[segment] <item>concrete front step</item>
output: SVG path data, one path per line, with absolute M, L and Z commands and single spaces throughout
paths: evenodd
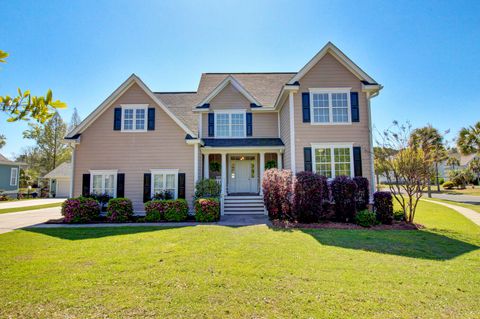
M 256 195 L 252 195 L 250 196 L 226 196 L 224 199 L 224 215 L 249 214 L 260 215 L 264 214 L 265 210 L 264 206 L 263 197 Z

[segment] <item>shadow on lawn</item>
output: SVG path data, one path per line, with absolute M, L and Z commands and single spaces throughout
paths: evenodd
M 301 231 L 315 238 L 320 244 L 330 246 L 401 256 L 415 258 L 434 260 L 447 260 L 452 259 L 466 253 L 479 249 L 476 245 L 456 239 L 440 234 L 424 230 L 403 230 L 395 231 L 389 230 L 385 231 L 365 230 L 325 230 L 303 229 Z

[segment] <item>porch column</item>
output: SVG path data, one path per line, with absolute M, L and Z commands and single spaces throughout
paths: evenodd
M 260 195 L 264 195 L 263 194 L 262 182 L 265 168 L 265 154 L 264 152 L 260 152 L 260 168 L 259 173 L 260 171 L 259 185 L 260 191 Z
M 204 179 L 209 179 L 209 154 L 204 154 Z
M 282 153 L 278 152 L 277 153 L 277 167 L 279 170 L 283 169 L 283 164 Z
M 226 195 L 226 189 L 227 171 L 227 166 L 226 153 L 222 153 L 221 156 L 221 193 L 222 195 Z
M 194 184 L 195 186 L 193 187 L 196 187 L 196 183 L 198 182 L 199 178 L 199 145 L 200 144 L 196 143 L 194 145 Z

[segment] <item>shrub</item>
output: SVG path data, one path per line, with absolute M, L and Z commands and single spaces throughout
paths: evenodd
M 376 217 L 375 213 L 366 209 L 358 212 L 355 217 L 355 223 L 363 227 L 368 227 L 372 226 L 376 224 Z
M 393 214 L 393 219 L 397 221 L 403 221 L 405 220 L 405 216 L 403 210 L 395 210 Z
M 195 198 L 219 198 L 221 193 L 221 185 L 214 179 L 205 179 L 198 181 L 196 185 Z
M 369 182 L 367 178 L 358 176 L 359 177 L 354 177 L 353 180 L 357 186 L 357 190 L 355 198 L 356 202 L 356 207 L 358 211 L 366 209 L 369 203 L 370 198 L 368 197 L 370 196 L 369 191 Z
M 61 213 L 64 217 L 64 221 L 67 223 L 87 223 L 92 221 L 99 217 L 100 213 L 100 207 L 99 203 L 95 200 L 90 198 L 82 197 L 76 198 L 71 198 L 62 203 Z
M 148 222 L 159 222 L 165 219 L 164 213 L 165 209 L 165 207 L 163 204 L 164 201 L 160 200 L 153 200 L 145 203 L 144 206 L 146 214 L 145 219 Z
M 323 202 L 328 196 L 328 186 L 326 177 L 310 172 L 298 172 L 294 185 L 293 208 L 293 216 L 300 222 L 305 223 L 314 222 L 325 218 L 325 214 Z
M 447 181 L 443 183 L 442 186 L 445 189 L 453 189 L 455 185 L 452 181 Z
M 174 198 L 173 194 L 169 191 L 165 190 L 164 191 L 158 192 L 154 194 L 153 199 L 154 200 L 170 200 Z
M 379 191 L 374 193 L 373 200 L 374 198 L 374 210 L 376 214 L 379 221 L 384 224 L 391 224 L 393 220 L 393 199 L 391 193 L 383 191 Z M 403 215 L 403 210 L 402 213 Z
M 218 221 L 220 217 L 220 203 L 218 199 L 214 198 L 200 198 L 195 201 L 195 217 L 196 221 L 201 222 L 211 222 Z
M 293 184 L 293 175 L 291 170 L 286 170 L 270 169 L 265 171 L 262 182 L 262 186 L 264 197 L 264 203 L 268 211 L 269 217 L 271 219 L 294 219 L 291 213 L 292 208 Z
M 164 201 L 164 216 L 166 221 L 170 221 L 177 222 L 184 221 L 187 219 L 188 215 L 188 210 L 189 210 L 187 202 L 185 199 L 179 199 L 175 200 L 168 200 Z
M 107 219 L 111 222 L 125 222 L 131 219 L 133 215 L 133 208 L 132 201 L 127 198 L 114 198 L 109 200 L 107 208 L 107 215 L 106 213 Z
M 334 206 L 335 216 L 338 221 L 352 222 L 354 218 L 356 211 L 356 206 L 355 199 L 357 187 L 356 183 L 350 178 L 345 176 L 338 176 L 332 181 L 331 185 L 331 189 L 332 197 L 334 202 Z

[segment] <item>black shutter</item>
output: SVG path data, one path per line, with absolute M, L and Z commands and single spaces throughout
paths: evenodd
M 253 120 L 252 113 L 246 113 L 246 135 L 248 136 L 252 136 L 253 134 Z
M 147 130 L 155 130 L 155 108 L 148 108 L 148 121 Z
M 358 92 L 352 92 L 350 93 L 351 111 L 351 118 L 352 122 L 359 122 L 359 107 Z
M 307 171 L 312 171 L 312 148 L 310 147 L 305 147 L 304 150 L 304 170 Z
M 124 185 L 125 181 L 125 174 L 123 173 L 119 173 L 121 174 L 117 174 L 117 198 L 121 198 L 125 197 L 125 189 Z
M 303 121 L 304 123 L 308 123 L 311 122 L 310 115 L 310 95 L 308 92 L 304 92 L 303 94 L 302 92 L 302 107 Z
M 353 147 L 353 153 L 354 171 L 354 175 L 357 176 L 362 176 L 362 166 L 361 151 L 361 147 Z
M 122 109 L 120 108 L 115 108 L 114 111 L 114 130 L 121 130 L 121 117 Z
M 82 179 L 82 196 L 89 196 L 90 194 L 90 174 L 83 174 Z
M 151 174 L 149 173 L 144 173 L 144 184 L 143 197 L 143 201 L 144 203 L 150 201 L 152 196 L 151 193 Z
M 215 120 L 214 113 L 208 113 L 208 136 L 210 137 L 214 137 L 214 122 Z
M 180 198 L 185 199 L 186 197 L 186 186 L 185 188 L 186 182 L 186 174 L 184 173 L 178 173 L 178 198 Z

